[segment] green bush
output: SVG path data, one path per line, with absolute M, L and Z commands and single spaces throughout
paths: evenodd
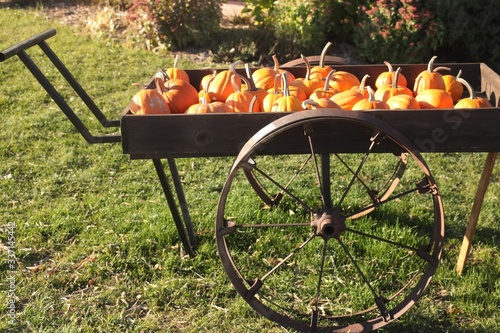
M 222 0 L 135 0 L 129 11 L 129 17 L 136 25 L 140 34 L 144 36 L 153 43 L 162 43 L 169 49 L 174 50 L 189 47 L 206 47 L 210 46 L 213 34 L 220 29 L 220 23 L 222 15 L 221 5 Z
M 478 0 L 474 1 L 462 0 L 442 0 L 437 2 L 430 2 L 429 5 L 439 18 L 445 28 L 445 32 L 440 46 L 437 51 L 440 60 L 463 62 L 485 62 L 498 72 L 500 71 L 500 7 L 497 0 Z

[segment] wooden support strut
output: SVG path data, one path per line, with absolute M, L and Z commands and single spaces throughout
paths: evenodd
M 479 183 L 476 193 L 471 213 L 463 240 L 455 271 L 460 275 L 462 275 L 471 247 L 472 239 L 474 235 L 485 195 L 488 187 L 495 163 L 498 153 L 496 152 L 490 152 L 487 156 L 486 160 Z

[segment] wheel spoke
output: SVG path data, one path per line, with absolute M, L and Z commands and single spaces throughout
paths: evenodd
M 306 222 L 302 223 L 298 222 L 300 223 L 279 223 L 271 224 L 273 223 L 268 224 L 264 223 L 258 224 L 250 224 L 236 225 L 236 228 L 246 229 L 257 228 L 268 228 L 277 227 L 281 228 L 288 227 L 310 227 L 311 223 L 310 222 L 304 223 Z
M 402 248 L 413 251 L 418 252 L 419 248 L 414 247 L 401 243 L 397 242 L 377 236 L 363 232 L 362 232 L 348 227 L 347 226 L 345 230 L 356 234 L 383 242 Z
M 321 291 L 321 287 L 323 278 L 324 269 L 326 254 L 327 246 L 328 242 L 324 240 L 320 267 L 320 272 L 319 270 L 318 280 L 316 288 L 316 294 L 314 304 L 314 309 L 312 310 L 311 319 L 311 328 L 315 329 L 317 327 L 319 308 L 319 303 Z

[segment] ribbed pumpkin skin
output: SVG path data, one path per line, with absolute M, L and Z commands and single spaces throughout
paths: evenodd
M 481 108 L 492 107 L 491 103 L 487 100 L 483 98 L 479 97 L 475 98 L 477 99 L 464 98 L 458 101 L 456 105 L 455 104 L 455 108 L 459 109 L 461 108 L 465 109 L 466 108 Z
M 227 98 L 231 93 L 235 92 L 233 85 L 231 81 L 231 78 L 235 71 L 229 70 L 225 70 L 217 74 L 216 74 L 212 82 L 211 81 L 208 88 L 208 92 L 213 94 L 216 99 L 221 102 L 225 102 Z M 241 80 L 239 76 L 236 76 L 235 80 L 237 85 L 241 87 Z
M 276 102 L 277 100 L 283 96 L 283 94 L 277 93 L 271 93 L 266 96 L 263 101 L 262 111 L 265 112 L 272 112 L 273 106 Z
M 384 63 L 388 68 L 388 70 L 379 74 L 375 82 L 375 87 L 378 89 L 383 86 L 388 85 L 392 85 L 394 80 L 395 73 L 391 64 L 385 61 Z M 397 85 L 407 87 L 407 80 L 405 76 L 400 73 L 397 80 Z
M 363 94 L 357 91 L 353 90 L 347 90 L 334 95 L 330 99 L 339 105 L 342 109 L 347 110 L 352 110 L 352 108 L 356 103 L 364 98 Z
M 184 80 L 178 79 L 170 79 L 164 83 L 165 89 L 163 95 L 165 99 L 169 105 L 172 113 L 177 114 L 185 113 L 186 110 L 192 105 L 197 103 L 199 99 L 198 91 L 190 84 Z
M 309 99 L 303 102 L 302 105 L 303 109 L 311 110 L 314 109 L 322 109 L 326 108 L 331 109 L 341 109 L 341 107 L 330 99 L 326 98 L 321 98 L 317 99 Z
M 129 110 L 134 114 L 170 114 L 171 112 L 169 106 L 162 95 L 157 90 L 151 89 L 142 89 L 134 95 L 129 105 Z
M 336 89 L 340 92 L 342 92 L 350 89 L 355 86 L 359 86 L 361 83 L 359 79 L 353 74 L 345 71 L 337 71 L 333 74 L 333 78 L 330 82 L 330 86 L 334 89 Z
M 200 114 L 221 113 L 232 113 L 232 111 L 225 103 L 216 101 L 216 102 L 207 103 L 203 101 L 201 102 L 193 105 L 188 108 L 186 112 L 188 114 Z
M 395 88 L 391 86 L 381 86 L 375 93 L 375 99 L 380 100 L 386 102 L 390 97 L 398 95 L 408 95 L 413 97 L 413 92 L 408 88 L 403 86 L 399 86 Z
M 233 112 L 239 113 L 250 112 L 249 108 L 251 103 L 254 96 L 248 90 L 244 90 L 246 91 L 235 92 L 230 95 L 226 100 L 225 104 L 229 106 Z M 261 112 L 259 103 L 255 103 L 254 108 L 252 112 Z
M 416 99 L 412 96 L 407 95 L 403 94 L 404 95 L 396 95 L 389 98 L 386 102 L 390 109 L 395 110 L 420 109 L 420 105 Z
M 448 94 L 445 90 L 439 89 L 428 89 L 420 92 L 415 98 L 419 102 L 421 109 L 437 109 L 454 108 L 453 100 L 450 94 Z
M 257 88 L 261 88 L 267 91 L 268 90 L 274 87 L 275 78 L 278 73 L 274 69 L 270 68 L 260 68 L 253 72 L 251 76 L 253 80 L 255 85 Z
M 457 81 L 455 76 L 453 75 L 445 75 L 444 74 L 443 79 L 445 83 L 445 91 L 447 91 L 452 97 L 454 101 L 457 101 L 462 97 L 463 93 L 463 85 Z
M 294 96 L 283 96 L 277 100 L 276 101 L 273 106 L 271 110 L 271 112 L 286 112 L 301 111 L 303 110 L 302 103 L 302 102 L 298 97 Z
M 372 110 L 389 109 L 389 106 L 384 102 L 379 100 L 375 100 L 371 101 L 367 99 L 364 98 L 353 105 L 352 109 L 353 111 L 358 110 Z

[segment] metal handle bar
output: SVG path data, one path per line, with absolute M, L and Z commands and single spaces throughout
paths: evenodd
M 15 55 L 17 55 L 63 112 L 88 143 L 104 143 L 121 142 L 121 136 L 116 134 L 110 135 L 94 136 L 66 102 L 61 95 L 42 72 L 25 51 L 32 46 L 38 45 L 56 68 L 77 94 L 93 114 L 103 127 L 120 127 L 120 120 L 108 120 L 97 106 L 49 46 L 45 40 L 55 35 L 56 29 L 50 29 L 46 31 L 38 34 L 0 52 L 0 63 Z

